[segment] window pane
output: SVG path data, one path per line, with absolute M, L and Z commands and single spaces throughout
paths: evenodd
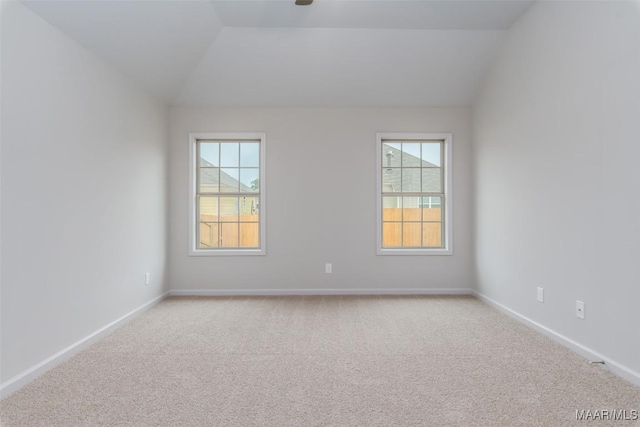
M 240 240 L 239 245 L 242 247 L 259 247 L 259 223 L 240 223 Z
M 259 192 L 259 168 L 240 168 L 240 192 Z
M 220 151 L 220 166 L 225 167 L 239 167 L 239 143 L 233 142 L 225 142 L 221 144 Z
M 395 143 L 390 142 L 386 142 L 382 144 L 382 168 L 397 167 L 401 167 L 401 142 Z
M 386 168 L 382 170 L 382 192 L 401 192 L 401 168 Z
M 195 141 L 195 156 L 192 160 L 195 170 L 195 204 L 196 216 L 193 220 L 195 225 L 190 237 L 191 247 L 209 254 L 226 253 L 214 250 L 229 249 L 229 253 L 254 253 L 255 251 L 245 251 L 241 249 L 258 249 L 264 244 L 261 238 L 263 216 L 261 212 L 262 194 L 264 183 L 260 180 L 264 160 L 262 138 L 254 134 L 239 134 L 230 137 L 225 134 L 212 133 Z
M 421 145 L 420 143 L 402 143 L 402 167 L 420 167 L 421 163 L 420 155 Z
M 407 134 L 408 138 L 404 139 L 399 135 L 397 139 L 386 139 L 382 141 L 380 156 L 381 189 L 380 200 L 381 208 L 382 248 L 408 248 L 412 249 L 427 248 L 442 249 L 445 242 L 444 227 L 445 179 L 443 178 L 445 170 L 444 157 L 445 141 L 425 134 L 423 139 L 416 140 L 416 134 Z
M 420 168 L 402 168 L 402 192 L 421 192 L 421 185 Z
M 423 217 L 423 221 L 442 221 L 441 201 L 442 203 L 441 197 L 423 197 L 422 199 Z
M 199 244 L 198 248 L 205 248 L 218 247 L 218 235 L 219 223 L 209 223 L 201 222 L 199 225 L 199 231 L 200 237 Z
M 259 167 L 259 163 L 260 149 L 259 143 L 250 142 L 240 143 L 240 167 Z
M 233 221 L 238 222 L 238 197 L 220 197 L 220 221 Z
M 200 142 L 199 146 L 200 152 L 200 162 L 199 166 L 206 167 L 219 166 L 219 144 L 211 142 Z
M 442 247 L 442 222 L 426 222 L 422 224 L 423 226 L 423 247 Z
M 421 210 L 419 205 L 420 197 L 403 197 L 403 218 L 402 216 L 403 221 L 421 221 Z
M 240 186 L 239 177 L 239 168 L 222 168 L 220 175 L 220 192 L 231 192 L 235 193 L 239 192 L 239 184 Z
M 422 166 L 425 167 L 441 167 L 441 148 L 442 144 L 439 142 L 432 142 L 428 143 L 422 143 L 422 157 L 423 162 Z M 423 163 L 427 162 L 428 164 Z
M 382 247 L 398 247 L 402 246 L 402 223 L 396 222 L 383 222 L 382 239 Z
M 239 240 L 238 227 L 238 223 L 220 223 L 221 231 L 220 247 L 238 247 Z
M 202 222 L 214 222 L 218 221 L 218 205 L 219 205 L 217 197 L 199 197 L 199 212 L 200 216 L 199 221 Z
M 259 197 L 239 197 L 239 205 L 240 221 L 246 221 L 259 222 Z
M 422 192 L 435 192 L 442 193 L 441 178 L 441 168 L 422 168 Z
M 420 247 L 422 244 L 422 223 L 418 222 L 403 222 L 403 247 Z
M 199 181 L 200 188 L 197 190 L 200 192 L 219 192 L 219 176 L 220 168 L 200 168 L 200 183 Z
M 400 197 L 383 197 L 382 204 L 383 202 L 383 221 L 402 221 L 402 208 L 401 210 L 402 198 Z

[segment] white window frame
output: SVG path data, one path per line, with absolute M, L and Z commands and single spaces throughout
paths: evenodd
M 376 208 L 377 228 L 377 255 L 453 255 L 453 210 L 452 167 L 453 137 L 452 133 L 376 133 L 376 150 L 377 154 L 376 173 L 377 204 Z M 408 141 L 438 140 L 444 142 L 444 180 L 443 184 L 444 204 L 444 230 L 443 235 L 444 243 L 442 248 L 382 248 L 382 228 L 383 224 L 382 217 L 382 141 L 390 139 Z
M 204 132 L 206 133 L 189 133 L 189 256 L 227 256 L 266 255 L 266 158 L 266 134 L 258 132 L 241 133 Z M 198 140 L 236 140 L 240 142 L 244 140 L 260 140 L 260 190 L 259 199 L 260 207 L 259 212 L 260 248 L 213 248 L 201 249 L 197 247 L 197 189 L 197 183 L 196 174 L 198 170 L 196 157 L 197 153 L 197 144 Z

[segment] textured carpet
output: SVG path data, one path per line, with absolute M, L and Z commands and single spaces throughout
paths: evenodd
M 576 421 L 576 410 L 640 410 L 640 389 L 588 361 L 470 297 L 367 296 L 366 297 L 273 297 L 173 298 L 164 301 L 85 351 L 0 402 L 0 418 L 3 426 L 436 426 L 493 426 L 640 425 L 640 421 Z

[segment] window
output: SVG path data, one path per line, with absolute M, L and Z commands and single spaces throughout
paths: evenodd
M 190 185 L 191 189 L 190 236 L 190 255 L 265 255 L 265 133 L 191 133 L 190 138 Z
M 377 137 L 377 226 L 377 254 L 382 255 L 452 255 L 451 207 L 452 203 L 451 174 L 452 134 L 423 134 L 379 133 Z

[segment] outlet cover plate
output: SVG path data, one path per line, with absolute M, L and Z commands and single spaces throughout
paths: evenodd
M 577 300 L 576 303 L 576 316 L 581 319 L 584 319 L 585 317 L 585 306 L 584 302 Z

